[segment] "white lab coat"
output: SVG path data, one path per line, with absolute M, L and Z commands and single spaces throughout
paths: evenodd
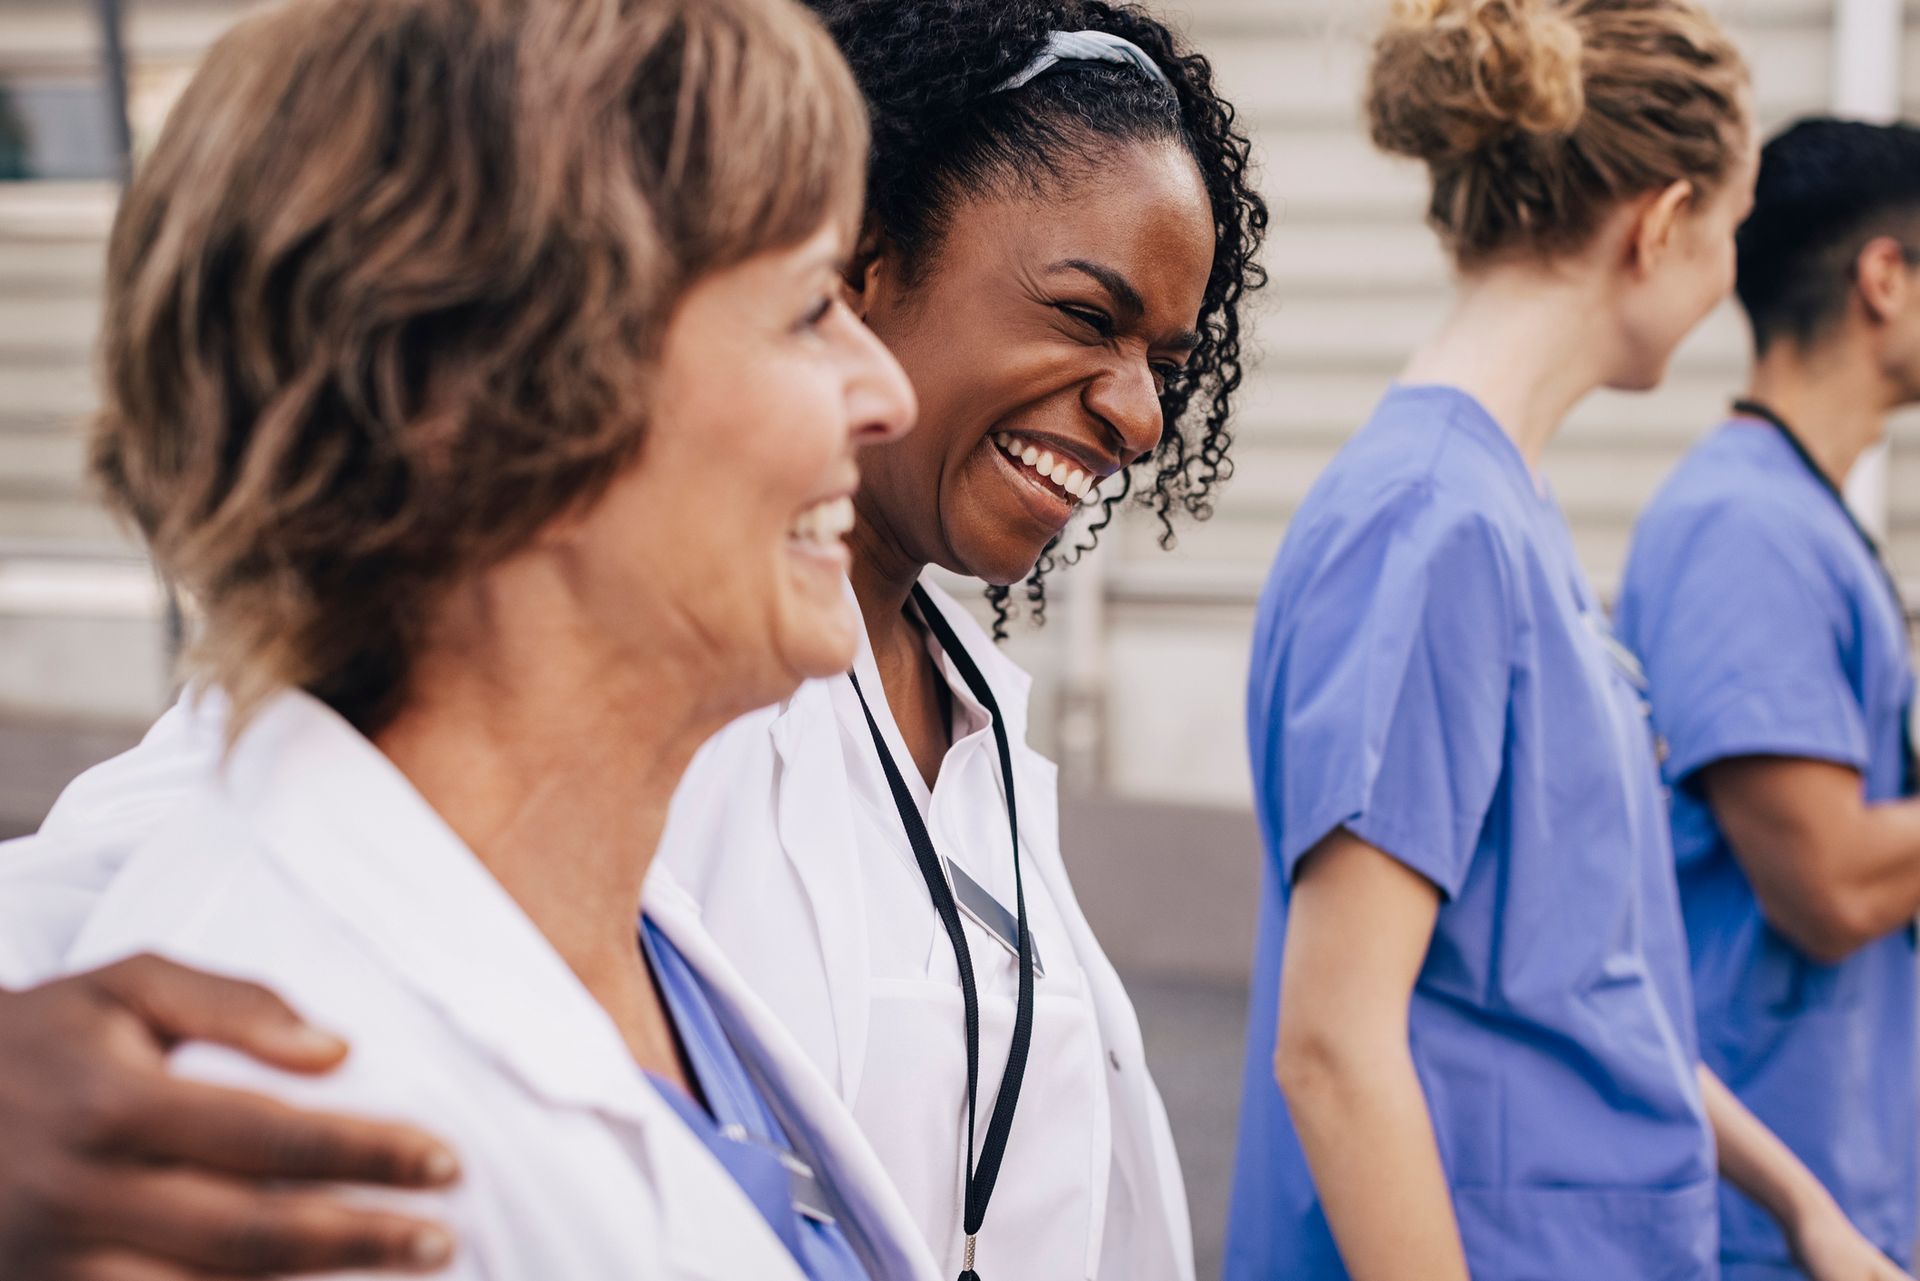
M 961 1003 L 951 947 L 933 912 L 849 682 L 810 681 L 784 703 L 736 721 L 705 747 L 676 795 L 655 874 L 671 874 L 701 903 L 707 928 L 750 983 L 785 1020 L 871 1137 L 946 1271 L 960 1263 L 965 1079 Z M 1149 1073 L 1134 1007 L 1080 910 L 1059 851 L 1056 767 L 1025 744 L 1029 680 L 960 606 L 929 583 L 933 598 L 994 691 L 1011 736 L 1030 920 L 1047 973 L 1038 983 L 1034 1046 L 1006 1158 L 979 1244 L 979 1272 L 990 1281 L 1190 1281 L 1195 1270 L 1183 1180 L 1162 1101 Z M 962 725 L 929 798 L 887 712 L 863 631 L 855 669 L 941 852 L 953 856 L 1009 908 L 1013 902 L 1009 839 L 996 750 L 965 684 L 947 667 Z M 983 1136 L 1003 1068 L 1012 1019 L 1013 959 L 970 920 L 966 926 L 981 992 L 982 1022 L 978 1131 Z
M 731 1178 L 644 1078 L 612 1022 L 519 908 L 379 751 L 316 700 L 294 692 L 275 699 L 241 735 L 229 759 L 201 781 L 136 849 L 92 911 L 67 963 L 80 970 L 144 950 L 269 984 L 313 1020 L 349 1037 L 356 1049 L 340 1072 L 308 1079 L 281 1074 L 228 1051 L 193 1046 L 177 1055 L 178 1070 L 330 1109 L 405 1119 L 439 1134 L 463 1153 L 463 1182 L 422 1209 L 444 1216 L 464 1244 L 451 1275 L 464 1281 L 637 1277 L 802 1281 L 799 1268 Z M 728 1033 L 822 1180 L 850 1239 L 876 1279 L 938 1277 L 913 1222 L 851 1117 L 782 1024 L 753 994 L 702 927 L 696 904 L 668 878 L 648 882 L 647 911 L 707 984 Z
M 692 914 L 868 1133 L 946 1277 L 956 1271 L 960 1246 L 960 1137 L 964 1132 L 964 1063 L 957 977 L 944 933 L 937 929 L 846 679 L 807 682 L 788 701 L 736 720 L 700 752 L 676 795 L 648 892 L 681 891 Z M 1133 1005 L 1080 910 L 1059 852 L 1055 766 L 1025 744 L 1029 679 L 948 596 L 928 588 L 994 690 L 1012 739 L 1033 936 L 1049 969 L 1037 1015 L 1036 1052 L 1067 1024 L 1055 1062 L 1030 1062 L 1029 1081 L 1079 1072 L 1084 1096 L 1106 1100 L 1086 1124 L 1064 1127 L 1026 1089 L 980 1246 L 980 1272 L 991 1281 L 1193 1281 L 1194 1266 L 1185 1188 L 1164 1107 L 1148 1071 Z M 217 761 L 225 708 L 213 697 L 171 709 L 139 748 L 88 773 L 67 790 L 39 836 L 0 847 L 0 984 L 18 986 L 42 977 L 132 847 Z M 1012 866 L 990 735 L 944 764 L 939 788 L 950 795 L 929 821 L 935 841 L 1010 906 Z M 994 994 L 1008 985 L 1011 960 L 969 922 L 970 945 L 983 990 L 979 1130 L 983 1135 L 1005 1060 L 1012 1004 Z M 926 922 L 921 982 L 902 979 L 894 941 L 902 902 Z M 863 633 L 857 667 L 903 771 L 923 791 L 887 712 Z M 1078 1239 L 1072 1268 L 1036 1271 L 1064 1253 L 1063 1234 Z M 877 831 L 897 841 L 894 858 L 871 857 Z M 956 708 L 973 704 L 958 685 Z

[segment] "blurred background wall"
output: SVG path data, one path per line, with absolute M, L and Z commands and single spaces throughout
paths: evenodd
M 1368 32 L 1384 6 L 1377 0 L 1172 0 L 1256 136 L 1275 222 L 1268 258 L 1274 283 L 1254 308 L 1258 364 L 1241 397 L 1233 477 L 1209 522 L 1181 525 L 1178 550 L 1162 552 L 1152 520 L 1125 519 L 1099 551 L 1052 583 L 1048 626 L 1019 632 L 1011 648 L 1037 675 L 1034 737 L 1064 766 L 1063 837 L 1084 903 L 1134 988 L 1188 1166 L 1204 1275 L 1216 1274 L 1258 860 L 1241 735 L 1241 691 L 1254 598 L 1295 503 L 1445 305 L 1446 267 L 1420 220 L 1424 181 L 1418 166 L 1373 155 L 1357 118 Z M 116 194 L 118 133 L 98 0 L 0 0 L 0 836 L 30 829 L 68 775 L 131 741 L 169 698 L 167 609 L 137 547 L 100 509 L 84 481 L 81 422 L 92 404 L 91 347 L 98 320 L 103 245 Z M 1604 593 L 1618 576 L 1634 514 L 1688 444 L 1711 425 L 1742 378 L 1747 336 L 1727 306 L 1683 349 L 1665 389 L 1646 397 L 1602 396 L 1582 408 L 1549 453 L 1547 464 L 1589 571 Z M 1823 109 L 1880 116 L 1914 104 L 1920 73 L 1920 5 L 1894 0 L 1724 0 L 1717 5 L 1753 61 L 1762 126 Z M 127 112 L 135 148 L 152 135 L 200 52 L 251 0 L 122 0 Z M 1854 494 L 1868 520 L 1886 533 L 1896 574 L 1920 578 L 1920 436 L 1896 432 L 1888 456 L 1863 466 Z

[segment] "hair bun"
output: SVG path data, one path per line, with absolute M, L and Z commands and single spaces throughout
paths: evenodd
M 1581 34 L 1573 19 L 1552 0 L 1397 0 L 1395 13 L 1375 43 L 1366 97 L 1372 139 L 1382 149 L 1436 163 L 1464 160 L 1499 140 L 1521 134 L 1540 136 L 1566 135 L 1576 128 L 1585 110 Z

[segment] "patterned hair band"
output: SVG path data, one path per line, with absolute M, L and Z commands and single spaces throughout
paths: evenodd
M 1018 89 L 1058 64 L 1072 62 L 1099 62 L 1134 66 L 1167 87 L 1172 87 L 1165 72 L 1143 49 L 1123 37 L 1104 31 L 1086 30 L 1075 32 L 1051 32 L 1041 52 L 1022 70 L 990 91 L 996 93 Z

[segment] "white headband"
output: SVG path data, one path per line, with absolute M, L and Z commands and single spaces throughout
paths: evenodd
M 1049 69 L 1063 62 L 1101 62 L 1135 66 L 1168 88 L 1172 87 L 1164 71 L 1143 49 L 1123 37 L 1096 29 L 1074 32 L 1052 32 L 1041 52 L 1021 71 L 993 89 L 993 93 L 1018 89 Z

